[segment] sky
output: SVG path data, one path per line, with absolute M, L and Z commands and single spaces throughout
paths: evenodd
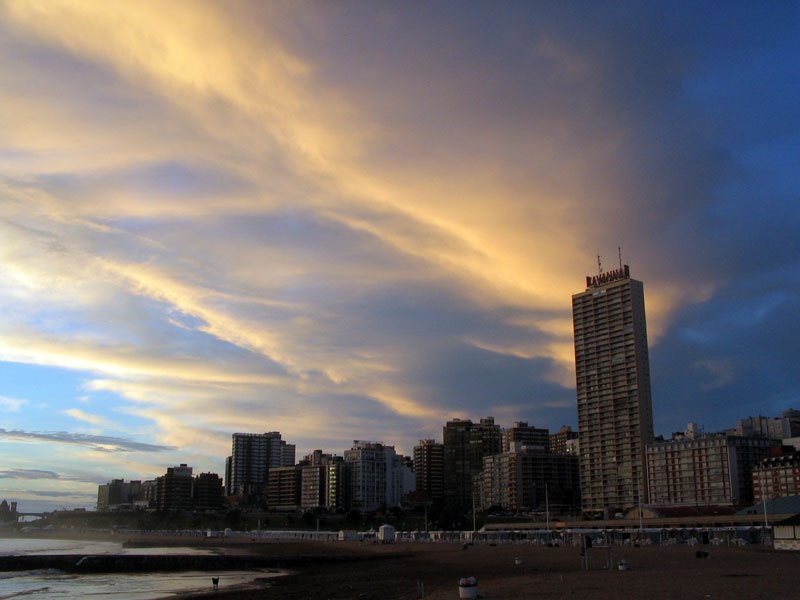
M 796 2 L 274 2 L 5 0 L 0 11 L 0 495 L 29 511 L 95 506 L 98 485 L 114 478 L 151 479 L 177 463 L 222 474 L 233 432 L 280 431 L 300 456 L 316 448 L 340 454 L 356 439 L 379 440 L 408 455 L 419 438 L 440 438 L 447 419 L 492 416 L 505 428 L 519 419 L 550 430 L 577 423 L 570 295 L 584 291 L 585 277 L 624 261 L 645 286 L 656 434 L 668 435 L 694 420 L 709 432 L 734 426 L 736 419 L 800 408 L 800 197 L 800 17 Z

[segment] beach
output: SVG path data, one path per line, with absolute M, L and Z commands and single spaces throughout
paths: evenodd
M 515 600 L 563 598 L 594 600 L 628 598 L 668 599 L 761 598 L 792 597 L 796 592 L 800 553 L 781 552 L 760 546 L 733 547 L 719 546 L 681 546 L 613 547 L 611 551 L 612 569 L 604 569 L 608 554 L 605 549 L 591 549 L 589 571 L 585 570 L 578 547 L 548 547 L 523 544 L 462 546 L 457 544 L 379 544 L 354 542 L 292 543 L 270 542 L 236 550 L 283 556 L 298 554 L 323 557 L 344 553 L 364 559 L 332 564 L 310 562 L 286 576 L 256 583 L 254 587 L 226 591 L 223 578 L 220 589 L 212 595 L 217 600 L 233 600 L 253 598 L 278 599 L 397 600 L 423 597 L 432 600 L 459 598 L 459 578 L 471 576 L 477 578 L 480 598 Z M 205 596 L 190 593 L 182 598 L 199 600 Z M 618 567 L 623 559 L 630 569 L 622 572 Z M 697 551 L 708 553 L 708 557 L 698 558 Z
M 434 600 L 458 598 L 460 578 L 476 577 L 480 598 L 514 600 L 550 598 L 593 599 L 700 599 L 793 597 L 796 593 L 800 553 L 776 551 L 760 545 L 738 546 L 618 546 L 590 549 L 588 572 L 577 546 L 551 547 L 528 544 L 505 544 L 405 543 L 383 544 L 372 542 L 254 541 L 243 538 L 194 538 L 159 536 L 136 536 L 123 540 L 139 552 L 184 546 L 230 556 L 256 556 L 273 561 L 276 568 L 284 568 L 286 575 L 264 578 L 255 572 L 250 582 L 222 571 L 197 580 L 205 589 L 177 594 L 183 600 L 243 600 L 252 598 L 291 600 L 394 600 L 423 598 Z M 211 576 L 219 576 L 219 590 L 212 591 Z M 620 561 L 625 561 L 630 569 L 619 570 Z M 166 574 L 152 573 L 154 582 Z M 708 553 L 708 557 L 698 558 L 697 553 Z

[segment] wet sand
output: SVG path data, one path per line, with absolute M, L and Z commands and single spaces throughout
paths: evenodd
M 554 548 L 526 545 L 471 546 L 466 549 L 454 544 L 403 544 L 383 545 L 353 542 L 269 542 L 254 544 L 229 544 L 225 552 L 251 552 L 264 555 L 321 557 L 346 554 L 364 559 L 333 564 L 310 562 L 306 566 L 284 577 L 254 582 L 251 586 L 225 589 L 224 573 L 220 574 L 220 589 L 212 593 L 215 600 L 265 599 L 298 600 L 315 599 L 394 600 L 419 598 L 422 584 L 426 599 L 434 600 L 459 598 L 458 579 L 467 576 L 477 577 L 480 598 L 514 600 L 550 598 L 593 599 L 716 599 L 729 598 L 766 599 L 795 597 L 800 594 L 797 573 L 800 566 L 800 553 L 776 551 L 758 546 L 739 547 L 687 546 L 613 547 L 612 552 L 612 569 L 605 569 L 606 551 L 593 548 L 590 554 L 591 570 L 584 570 L 579 548 L 572 547 Z M 209 595 L 185 594 L 184 599 L 208 600 Z M 710 552 L 709 558 L 696 558 L 697 549 Z M 618 562 L 625 559 L 630 570 L 619 571 Z

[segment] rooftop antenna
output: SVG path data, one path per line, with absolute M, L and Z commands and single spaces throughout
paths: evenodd
M 622 270 L 623 268 L 622 254 L 621 250 L 621 246 L 618 246 L 619 265 L 619 269 Z
M 601 275 L 602 275 L 603 272 L 601 258 L 601 256 L 598 252 L 597 258 L 598 270 L 598 274 Z

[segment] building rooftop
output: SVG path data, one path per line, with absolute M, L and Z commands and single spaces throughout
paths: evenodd
M 769 514 L 800 514 L 800 496 L 788 496 L 767 500 L 766 503 L 766 512 Z M 759 503 L 735 513 L 738 515 L 764 514 L 764 502 Z

